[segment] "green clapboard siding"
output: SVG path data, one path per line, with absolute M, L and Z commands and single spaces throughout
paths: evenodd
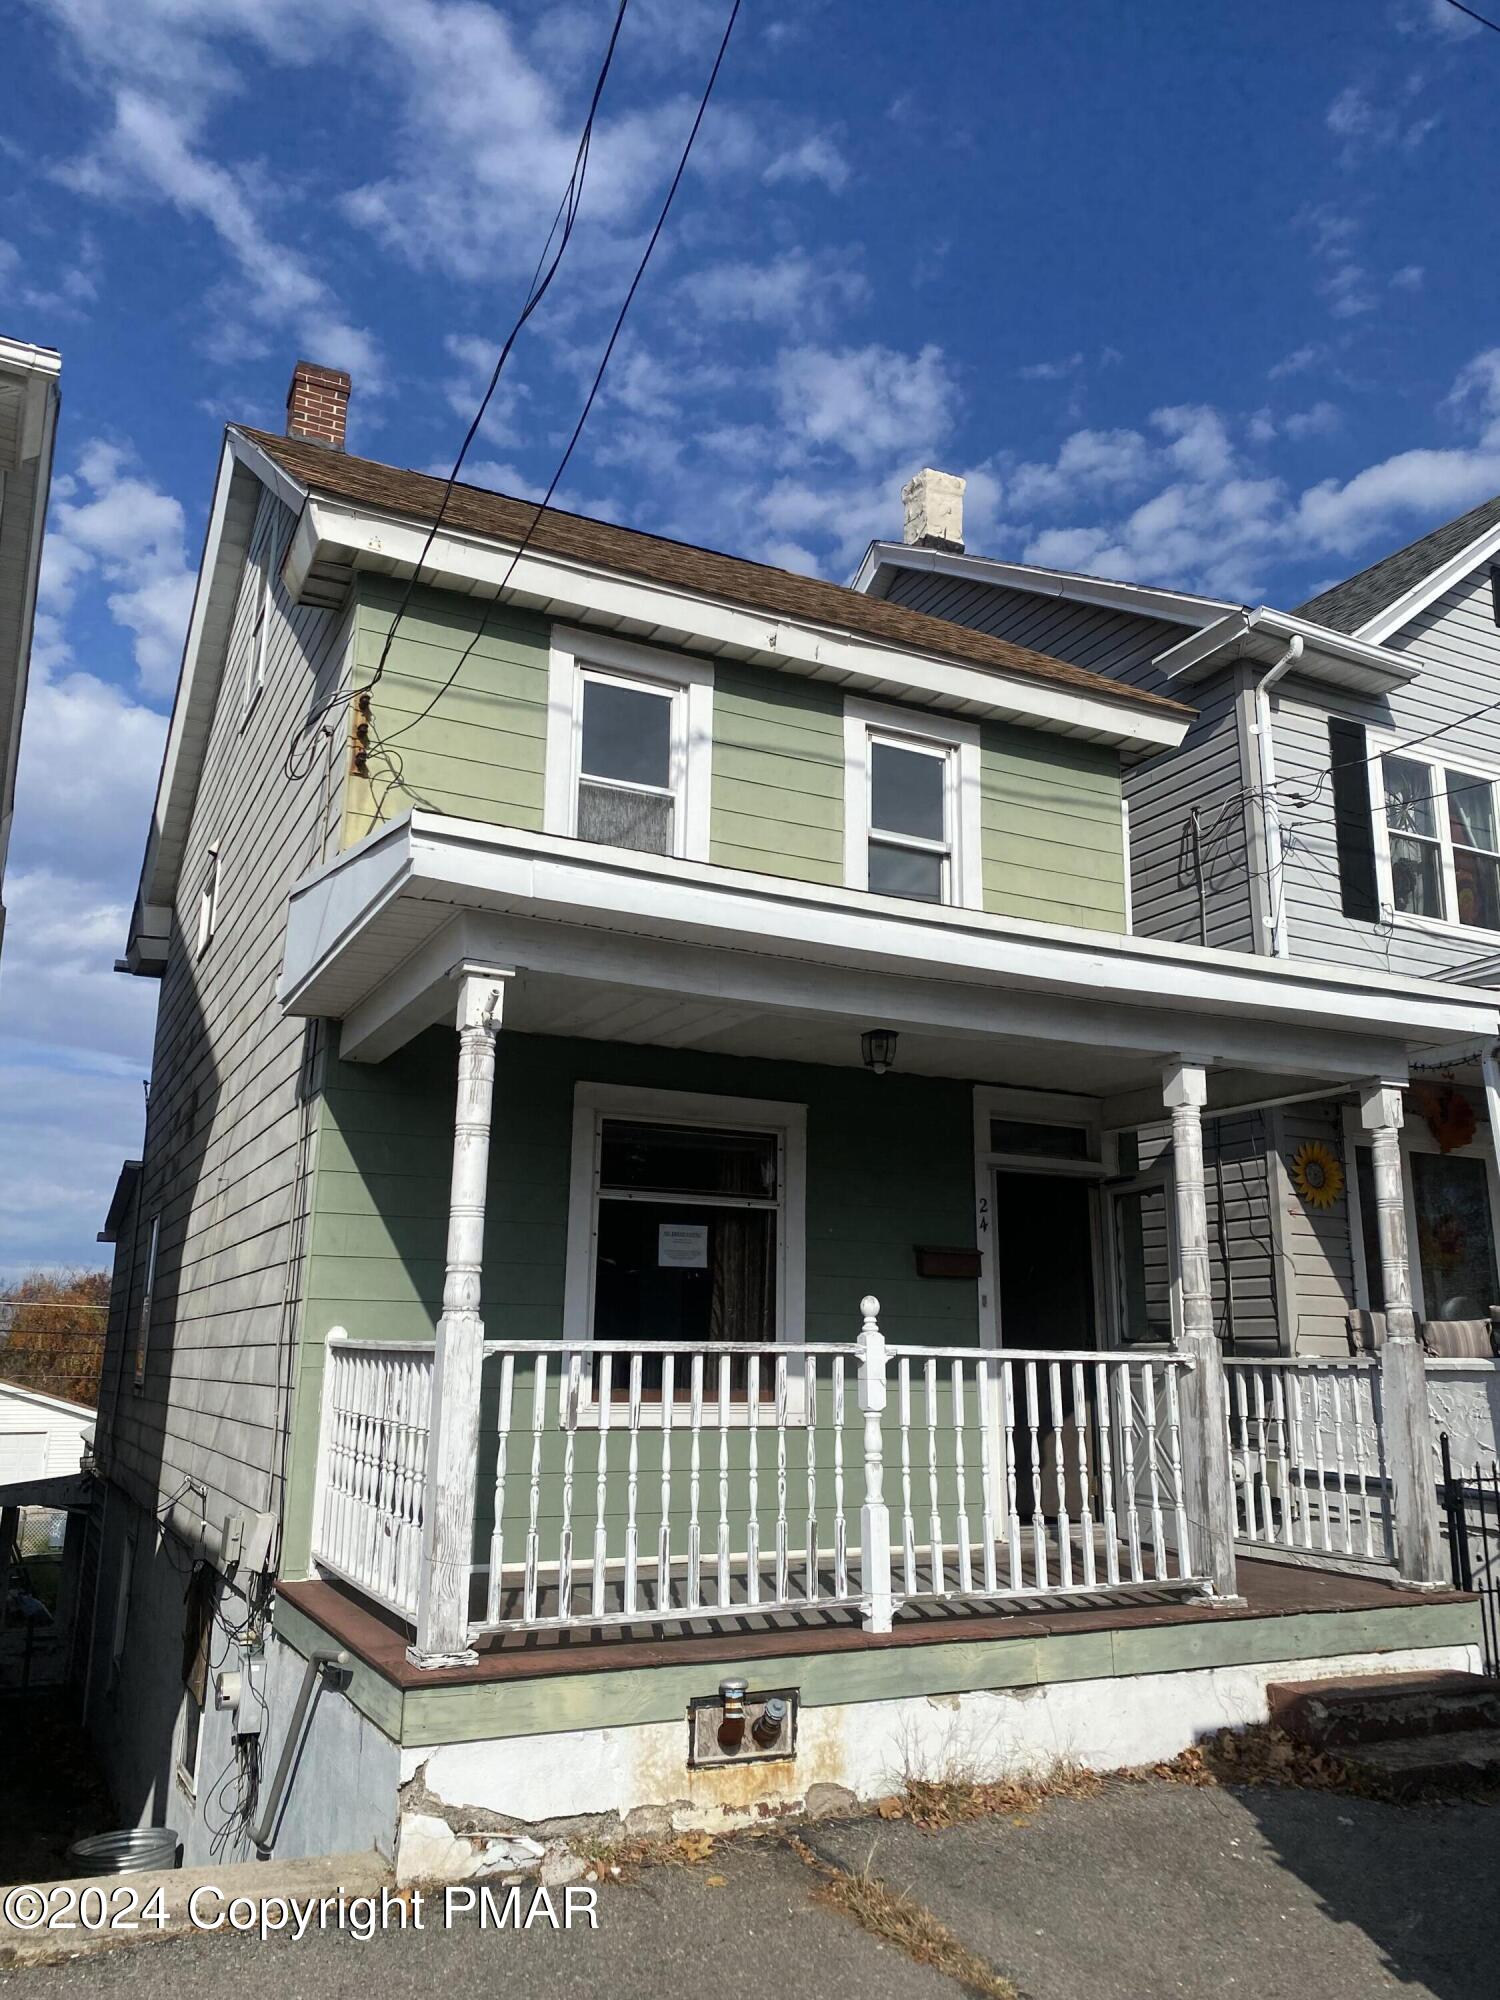
M 415 803 L 477 821 L 536 830 L 542 827 L 549 640 L 549 622 L 531 614 L 429 589 L 414 591 L 372 697 L 372 749 L 369 785 L 352 783 L 344 833 L 346 846 Z M 356 580 L 354 679 L 361 687 L 373 678 L 401 598 L 401 584 L 362 573 Z M 457 678 L 432 713 L 398 736 L 438 694 L 471 644 Z M 389 761 L 379 751 L 382 737 L 393 738 Z
M 981 811 L 984 905 L 987 910 L 1035 920 L 1119 931 L 1125 929 L 1125 893 L 1119 760 L 1115 751 L 1009 725 L 986 725 L 981 731 Z
M 843 700 L 837 691 L 778 673 L 720 662 L 715 671 L 710 860 L 720 865 L 836 885 L 843 881 Z
M 573 1090 L 580 1079 L 799 1102 L 808 1106 L 807 1340 L 852 1342 L 858 1332 L 858 1299 L 871 1290 L 882 1300 L 882 1324 L 892 1342 L 965 1346 L 978 1341 L 975 1285 L 916 1278 L 912 1251 L 917 1243 L 971 1246 L 974 1240 L 971 1093 L 962 1082 L 706 1056 L 651 1048 L 502 1034 L 499 1040 L 486 1238 L 483 1312 L 491 1337 L 556 1338 L 561 1336 Z M 337 1324 L 356 1337 L 430 1339 L 440 1310 L 456 1060 L 456 1038 L 436 1028 L 376 1068 L 331 1063 L 322 1101 L 310 1225 L 287 1546 L 288 1574 L 300 1574 L 307 1561 L 324 1337 Z M 485 1451 L 480 1464 L 480 1534 L 488 1539 L 498 1368 L 486 1365 Z M 660 1438 L 642 1453 L 642 1546 L 660 1488 Z M 851 1377 L 845 1441 L 851 1500 L 857 1498 L 859 1427 Z M 732 1489 L 742 1499 L 748 1478 L 748 1441 L 742 1429 L 730 1440 Z M 775 1438 L 762 1436 L 762 1504 L 774 1506 Z M 805 1489 L 805 1435 L 792 1434 L 787 1476 Z M 820 1483 L 831 1494 L 832 1438 L 819 1431 Z M 550 1457 L 561 1442 L 553 1425 L 547 1434 L 547 1519 L 557 1490 Z M 580 1442 L 577 1476 L 591 1486 L 596 1440 Z M 523 1368 L 516 1382 L 516 1412 L 530 1411 L 530 1373 Z M 826 1420 L 831 1385 L 824 1367 L 817 1394 Z M 940 1451 L 946 1467 L 952 1432 L 946 1421 Z M 511 1501 L 524 1505 L 524 1480 Z

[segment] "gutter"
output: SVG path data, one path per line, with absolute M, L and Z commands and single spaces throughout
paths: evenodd
M 1240 609 L 1156 655 L 1151 664 L 1170 682 L 1183 687 L 1224 660 L 1250 655 L 1255 641 L 1285 644 L 1299 636 L 1309 651 L 1308 672 L 1315 657 L 1343 663 L 1364 677 L 1361 683 L 1351 680 L 1348 685 L 1361 685 L 1366 692 L 1388 692 L 1415 679 L 1420 671 L 1418 664 L 1403 655 L 1263 605 L 1256 610 Z
M 1284 903 L 1284 863 L 1279 802 L 1275 792 L 1276 778 L 1274 740 L 1269 690 L 1303 657 L 1304 641 L 1297 633 L 1258 681 L 1254 694 L 1256 721 L 1253 726 L 1257 741 L 1263 832 L 1267 857 L 1267 884 L 1269 911 L 1263 921 L 1269 926 L 1271 955 L 1280 959 L 1288 956 Z

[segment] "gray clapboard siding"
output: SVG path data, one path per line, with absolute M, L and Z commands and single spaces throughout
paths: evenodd
M 1272 1184 L 1268 1114 L 1257 1111 L 1205 1122 L 1203 1137 L 1212 1305 L 1215 1331 L 1231 1352 L 1252 1354 L 1276 1351 L 1281 1340 L 1275 1234 L 1271 1216 Z M 1168 1246 L 1164 1227 L 1146 1240 L 1146 1281 L 1153 1308 L 1163 1314 L 1168 1280 Z M 1141 1168 L 1149 1168 L 1171 1152 L 1170 1128 L 1161 1125 L 1140 1133 Z
M 1123 789 L 1130 813 L 1132 928 L 1139 934 L 1179 941 L 1202 942 L 1203 929 L 1191 832 L 1192 808 L 1201 808 L 1208 943 L 1227 949 L 1254 949 L 1255 923 L 1243 793 L 1242 751 L 1236 724 L 1237 676 L 1227 671 L 1186 692 L 1171 686 L 1152 664 L 1156 656 L 1182 639 L 1183 627 L 1172 622 L 927 571 L 898 571 L 888 594 L 895 602 L 984 631 L 1150 691 L 1188 700 L 1199 711 L 1180 750 L 1126 770 Z
M 118 1323 L 110 1366 L 123 1368 L 114 1454 L 122 1476 L 151 1503 L 193 1480 L 204 1487 L 206 1515 L 274 1506 L 279 1433 L 290 1392 L 292 1324 L 305 1178 L 304 1023 L 282 1019 L 274 1001 L 288 889 L 335 844 L 341 815 L 345 754 L 342 711 L 292 781 L 283 771 L 288 743 L 311 704 L 333 690 L 348 667 L 351 641 L 347 616 L 292 605 L 276 580 L 266 629 L 264 686 L 247 711 L 244 694 L 264 558 L 275 576 L 291 525 L 290 514 L 267 492 L 259 500 L 177 893 L 170 953 L 161 985 L 141 1188 L 134 1225 L 117 1254 Z M 161 1227 L 145 1386 L 130 1386 L 149 1228 L 159 1214 Z M 220 855 L 216 935 L 200 959 L 196 951 L 200 889 L 213 843 Z
M 1459 582 L 1387 644 L 1421 662 L 1419 678 L 1385 698 L 1332 697 L 1325 691 L 1288 679 L 1274 721 L 1279 789 L 1288 801 L 1282 812 L 1290 840 L 1285 873 L 1289 943 L 1294 955 L 1367 966 L 1375 963 L 1397 974 L 1432 975 L 1468 962 L 1493 949 L 1491 935 L 1462 928 L 1408 927 L 1398 919 L 1373 924 L 1347 920 L 1340 910 L 1329 765 L 1327 717 L 1334 713 L 1403 739 L 1432 736 L 1419 749 L 1461 766 L 1469 760 L 1482 770 L 1500 770 L 1500 632 L 1495 627 L 1488 570 L 1483 568 Z M 1489 693 L 1489 709 L 1474 717 Z
M 1348 1192 L 1328 1210 L 1312 1210 L 1299 1198 L 1288 1182 L 1285 1189 L 1283 1230 L 1288 1258 L 1294 1271 L 1296 1300 L 1294 1346 L 1297 1353 L 1347 1355 L 1346 1313 L 1355 1303 Z M 1343 1158 L 1340 1109 L 1335 1102 L 1287 1106 L 1280 1115 L 1282 1160 L 1287 1170 L 1298 1148 L 1305 1140 L 1321 1140 Z

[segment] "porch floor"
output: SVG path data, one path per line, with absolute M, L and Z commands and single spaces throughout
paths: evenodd
M 315 1580 L 280 1582 L 278 1594 L 393 1686 L 412 1690 L 591 1672 L 896 1648 L 929 1644 L 1049 1637 L 1088 1632 L 1468 1602 L 1473 1596 L 1445 1591 L 1419 1590 L 1381 1579 L 1240 1556 L 1237 1566 L 1242 1605 L 1182 1599 L 1180 1586 L 1151 1584 L 1102 1605 L 1071 1600 L 1011 1606 L 920 1601 L 901 1606 L 890 1635 L 865 1632 L 854 1608 L 769 1613 L 753 1621 L 701 1618 L 690 1631 L 651 1632 L 649 1618 L 636 1625 L 507 1633 L 479 1640 L 476 1665 L 430 1671 L 407 1661 L 408 1627 L 336 1583 Z

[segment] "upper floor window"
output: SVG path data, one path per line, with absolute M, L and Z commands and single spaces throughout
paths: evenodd
M 590 634 L 555 630 L 551 661 L 544 821 L 546 830 L 601 844 L 692 859 L 708 858 L 708 798 L 712 752 L 712 668 L 707 664 Z
M 155 1290 L 161 1219 L 159 1213 L 151 1220 L 144 1269 L 143 1289 L 137 1321 L 133 1376 L 135 1388 L 140 1389 L 145 1383 Z
M 246 654 L 242 700 L 242 719 L 247 718 L 265 685 L 267 662 L 268 632 L 277 552 L 275 533 L 268 533 L 255 566 L 252 586 L 254 607 L 252 629 Z
M 1494 778 L 1400 754 L 1382 758 L 1383 811 L 1390 904 L 1397 913 L 1500 932 L 1500 819 Z
M 201 957 L 210 944 L 217 924 L 220 877 L 220 847 L 215 843 L 208 849 L 200 882 L 196 955 Z
M 974 724 L 851 700 L 845 708 L 845 877 L 847 885 L 874 893 L 935 903 L 982 906 L 981 835 L 979 821 L 979 736 Z

